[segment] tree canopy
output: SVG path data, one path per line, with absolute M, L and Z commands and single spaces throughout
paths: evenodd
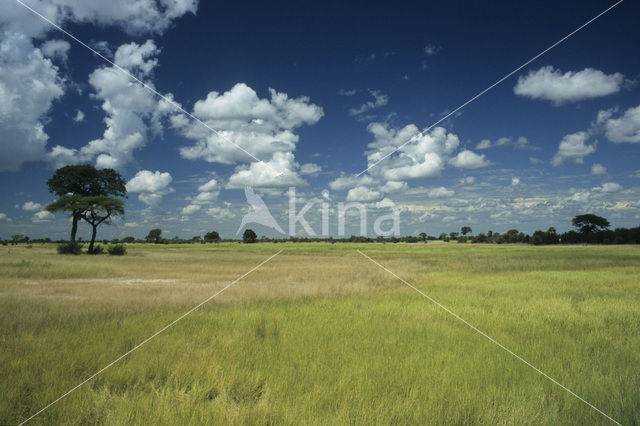
M 257 239 L 257 235 L 253 230 L 249 229 L 248 229 L 244 231 L 243 236 L 243 242 L 246 243 L 255 243 Z
M 106 197 L 111 199 L 111 203 L 119 198 L 126 198 L 126 182 L 117 171 L 110 169 L 97 169 L 91 165 L 72 165 L 57 169 L 52 177 L 46 181 L 50 192 L 55 194 L 60 198 L 47 206 L 46 210 L 51 212 L 64 211 L 70 212 L 72 220 L 72 226 L 70 238 L 71 242 L 75 242 L 79 219 L 84 219 L 91 224 L 87 218 L 92 217 L 92 213 L 86 209 L 91 206 L 95 207 L 92 201 L 84 197 Z M 108 217 L 112 217 L 114 213 L 110 213 Z
M 589 234 L 598 231 L 608 229 L 610 225 L 609 221 L 606 218 L 591 214 L 576 215 L 572 220 L 572 225 L 579 230 L 582 234 Z
M 161 242 L 162 238 L 161 236 L 162 234 L 162 230 L 157 228 L 153 229 L 151 229 L 148 234 L 145 238 L 147 242 L 152 242 L 157 244 Z

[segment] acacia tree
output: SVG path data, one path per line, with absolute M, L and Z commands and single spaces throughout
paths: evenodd
M 463 226 L 461 229 L 461 232 L 463 236 L 466 236 L 466 234 L 471 233 L 472 233 L 472 231 L 471 227 L 467 226 Z
M 98 226 L 104 223 L 110 224 L 113 218 L 115 217 L 124 215 L 124 201 L 115 197 L 101 196 L 94 197 L 84 197 L 85 206 L 82 218 L 92 226 L 92 235 L 88 250 L 88 253 L 93 254 L 94 252 L 94 245 Z
M 154 228 L 156 229 L 151 229 L 148 234 L 145 238 L 147 242 L 152 242 L 158 244 L 162 241 L 162 230 L 158 228 Z
M 576 215 L 572 220 L 572 225 L 579 230 L 582 234 L 586 236 L 596 231 L 603 230 L 609 228 L 610 224 L 606 218 L 591 214 Z
M 71 212 L 72 226 L 70 240 L 75 243 L 78 224 L 79 221 L 88 210 L 83 209 L 90 204 L 82 200 L 82 197 L 96 197 L 100 196 L 126 198 L 126 183 L 119 173 L 112 169 L 97 169 L 91 165 L 72 165 L 57 169 L 52 177 L 47 180 L 49 191 L 56 194 L 60 198 L 45 208 L 49 212 L 66 211 Z

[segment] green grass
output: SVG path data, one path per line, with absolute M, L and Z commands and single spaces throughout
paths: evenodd
M 58 256 L 53 246 L 13 249 L 0 259 L 0 309 L 0 423 L 14 424 L 29 416 L 281 248 L 283 253 L 224 293 L 34 419 L 34 424 L 185 424 L 391 424 L 609 424 L 605 418 L 353 251 L 360 249 L 623 424 L 640 423 L 640 247 L 549 247 L 436 244 L 232 244 L 173 246 L 131 245 L 125 257 Z

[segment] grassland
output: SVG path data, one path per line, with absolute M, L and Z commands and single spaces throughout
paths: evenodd
M 0 264 L 0 423 L 17 424 L 280 249 L 283 253 L 144 346 L 34 419 L 33 424 L 398 424 L 606 424 L 610 421 L 417 294 L 354 251 L 362 250 L 623 424 L 640 423 L 640 246 L 597 247 L 553 247 L 425 244 L 309 244 L 232 244 L 172 246 L 130 245 L 128 256 L 58 256 L 54 246 L 3 248 Z

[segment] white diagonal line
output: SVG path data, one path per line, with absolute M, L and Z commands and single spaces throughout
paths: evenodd
M 421 137 L 427 132 L 435 126 L 448 118 L 489 91 L 525 67 L 578 32 L 599 18 L 624 1 L 620 0 L 565 36 L 503 77 L 465 102 L 449 113 L 403 143 L 355 176 L 359 176 L 366 172 L 390 156 L 397 152 L 406 145 L 410 143 L 415 139 Z
M 217 135 L 221 139 L 231 144 L 255 160 L 264 164 L 277 173 L 277 177 L 284 174 L 277 170 L 267 162 L 261 160 L 234 142 L 225 135 L 207 124 L 186 110 L 171 99 L 163 95 L 152 87 L 142 81 L 124 68 L 118 65 L 61 27 L 26 4 L 21 0 L 14 0 L 19 4 L 79 44 L 86 48 L 117 69 L 169 104 Z
M 432 298 L 387 268 L 359 250 L 355 250 L 360 254 L 378 266 L 433 303 L 490 341 L 508 353 L 534 370 L 584 403 L 617 425 L 622 426 L 620 423 L 589 402 L 536 367 L 500 343 L 459 316 L 455 313 Z
M 275 257 L 283 251 L 281 250 L 268 258 L 215 293 L 158 331 L 116 359 L 56 399 L 25 420 L 19 423 L 19 426 L 25 424 L 67 396 L 109 368 L 166 330 L 174 325 L 211 300 L 232 286 L 245 277 L 250 274 Z

